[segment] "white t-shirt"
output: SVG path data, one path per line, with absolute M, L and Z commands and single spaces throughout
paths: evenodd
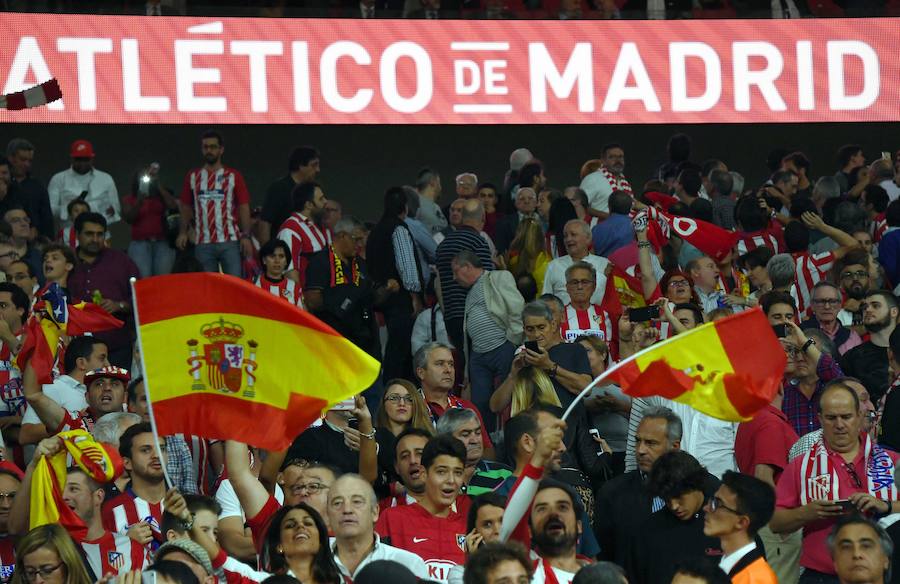
M 246 523 L 246 518 L 237 496 L 228 478 L 221 481 L 215 496 L 216 500 L 220 504 L 222 511 L 219 515 L 219 520 L 229 517 L 237 516 L 241 518 L 242 523 Z M 280 486 L 276 485 L 274 495 L 279 504 L 283 504 L 284 495 Z
M 570 303 L 570 297 L 566 289 L 565 270 L 574 263 L 570 255 L 564 255 L 551 261 L 548 265 L 545 273 L 542 294 L 552 293 L 561 299 L 564 305 Z M 591 304 L 601 304 L 603 299 L 607 281 L 605 271 L 610 262 L 605 258 L 589 253 L 583 260 L 593 265 L 596 270 L 596 288 L 591 298 Z
M 118 193 L 114 181 L 108 173 L 95 169 L 83 175 L 78 174 L 70 168 L 54 175 L 48 185 L 48 191 L 52 213 L 66 225 L 70 225 L 67 209 L 68 203 L 79 197 L 81 193 L 87 191 L 85 202 L 90 206 L 91 211 L 99 213 L 105 217 L 108 225 L 120 221 L 120 203 Z
M 88 407 L 86 399 L 86 387 L 73 378 L 67 375 L 62 375 L 51 384 L 43 385 L 42 389 L 44 394 L 56 402 L 64 409 L 71 412 L 78 412 Z M 22 424 L 43 424 L 33 408 L 28 407 L 23 415 Z M 51 431 L 55 429 L 47 429 Z

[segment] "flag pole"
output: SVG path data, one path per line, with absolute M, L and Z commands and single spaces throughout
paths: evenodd
M 143 377 L 143 381 L 145 388 L 148 411 L 155 447 L 160 460 L 165 480 L 168 488 L 171 488 L 175 486 L 170 477 L 167 470 L 166 460 L 159 446 L 159 436 L 153 410 L 149 380 L 148 371 L 145 360 L 145 354 L 142 347 L 140 321 L 136 291 L 135 286 L 136 278 L 132 277 L 129 280 L 132 294 L 136 333 L 136 340 L 138 347 Z
M 561 419 L 565 421 L 571 413 L 575 406 L 579 402 L 601 381 L 605 379 L 622 367 L 632 362 L 642 355 L 674 341 L 677 337 L 673 336 L 669 338 L 651 345 L 637 352 L 607 369 L 598 376 L 580 392 L 566 410 Z M 686 335 L 714 324 L 715 323 L 706 323 L 681 335 L 679 341 Z

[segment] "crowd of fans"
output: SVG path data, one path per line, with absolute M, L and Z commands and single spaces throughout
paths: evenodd
M 422 168 L 411 183 L 384 191 L 381 216 L 373 223 L 351 216 L 325 194 L 317 149 L 299 146 L 288 157 L 288 173 L 270 184 L 262 209 L 253 209 L 241 170 L 226 165 L 223 135 L 209 130 L 200 136 L 198 163 L 175 189 L 152 163 L 135 175 L 121 200 L 111 176 L 94 167 L 93 146 L 84 139 L 71 144 L 72 164 L 45 183 L 30 172 L 36 148 L 22 137 L 9 141 L 0 175 L 0 399 L 4 460 L 0 465 L 0 578 L 4 583 L 144 581 L 305 584 L 430 581 L 475 583 L 690 582 L 888 582 L 900 509 L 893 471 L 900 442 L 900 336 L 895 283 L 900 283 L 900 163 L 884 153 L 869 165 L 860 145 L 842 146 L 833 170 L 798 151 L 774 149 L 768 158 L 772 178 L 755 189 L 722 160 L 692 161 L 688 136 L 670 138 L 667 162 L 640 187 L 628 180 L 625 149 L 609 143 L 580 167 L 580 181 L 554 183 L 531 150 L 516 148 L 501 179 L 491 184 L 460 168 L 450 197 L 437 169 Z M 136 343 L 130 278 L 194 271 L 220 272 L 248 280 L 316 316 L 383 363 L 374 386 L 328 411 L 281 453 L 185 434 L 154 438 Z M 577 403 L 574 398 L 594 378 L 621 359 L 708 322 L 757 306 L 766 314 L 788 358 L 782 388 L 767 407 L 742 424 L 721 421 L 662 397 L 632 398 L 608 382 Z M 62 450 L 57 432 L 80 428 L 119 450 L 126 473 L 107 485 L 72 467 L 60 498 L 88 527 L 86 536 L 74 538 L 57 524 L 29 529 L 32 481 L 37 462 Z M 120 330 L 69 339 L 53 383 L 40 385 L 30 364 L 16 364 L 31 306 L 54 283 L 72 303 L 94 302 L 126 323 Z M 663 227 L 665 216 L 687 218 L 734 232 L 737 244 L 709 256 Z M 120 220 L 132 226 L 127 253 L 114 248 L 106 230 Z M 633 283 L 626 289 L 608 285 L 615 272 Z

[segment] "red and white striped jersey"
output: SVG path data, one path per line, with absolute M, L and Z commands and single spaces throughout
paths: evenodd
M 21 375 L 15 361 L 15 357 L 6 343 L 0 343 L 0 415 L 23 415 L 26 407 L 21 381 Z
M 833 252 L 825 252 L 814 255 L 807 251 L 792 254 L 795 265 L 795 285 L 798 304 L 798 315 L 807 316 L 811 311 L 811 296 L 814 285 L 825 278 L 827 271 L 833 267 L 836 258 Z
M 305 271 L 311 255 L 322 250 L 331 243 L 331 238 L 329 233 L 320 229 L 313 221 L 298 212 L 294 212 L 282 225 L 277 237 L 289 245 L 291 252 L 289 269 L 295 269 L 299 273 L 301 288 L 305 283 Z
M 123 533 L 113 533 L 107 530 L 99 539 L 80 542 L 88 563 L 95 576 L 99 579 L 110 573 L 120 575 L 130 571 L 143 569 L 151 563 L 149 551 Z
M 253 283 L 257 286 L 267 290 L 272 294 L 283 298 L 292 304 L 304 309 L 302 298 L 302 288 L 289 278 L 283 278 L 278 281 L 274 281 L 268 278 L 265 274 L 260 274 Z
M 207 439 L 188 434 L 176 434 L 176 436 L 182 438 L 190 451 L 194 475 L 197 479 L 198 492 L 208 496 L 212 495 L 210 479 L 210 470 L 211 466 L 209 454 L 209 449 L 210 443 Z
M 584 335 L 596 336 L 608 343 L 611 343 L 613 327 L 610 316 L 601 306 L 594 304 L 583 310 L 577 309 L 570 304 L 565 306 L 565 312 L 560 329 L 562 338 L 567 342 L 573 342 L 578 337 Z
M 214 172 L 202 168 L 191 171 L 186 176 L 181 195 L 182 204 L 192 207 L 194 214 L 197 244 L 219 243 L 240 240 L 240 228 L 238 222 L 238 206 L 250 203 L 250 197 L 243 178 L 239 172 L 231 168 L 223 167 Z
M 164 508 L 163 502 L 151 503 L 137 496 L 131 489 L 130 485 L 124 491 L 117 496 L 104 502 L 102 509 L 102 520 L 104 529 L 118 533 L 125 533 L 130 526 L 143 521 L 150 525 L 156 546 L 151 543 L 153 549 L 164 542 L 164 536 L 161 532 L 161 521 Z
M 63 419 L 55 433 L 73 430 L 84 430 L 88 432 L 92 432 L 95 421 L 93 414 L 87 408 L 78 412 L 70 411 L 65 411 Z
M 15 551 L 15 542 L 11 536 L 4 536 L 0 538 L 0 584 L 8 584 L 11 580 L 15 567 L 16 562 Z
M 881 240 L 888 228 L 888 225 L 886 219 L 886 213 L 882 212 L 875 217 L 870 227 L 870 232 L 873 243 L 877 244 Z
M 78 245 L 77 235 L 73 225 L 59 229 L 57 240 L 61 244 L 69 246 L 73 249 L 77 249 Z
M 736 245 L 736 249 L 739 256 L 747 253 L 759 247 L 768 247 L 776 254 L 780 253 L 780 249 L 784 248 L 782 230 L 780 226 L 774 222 L 767 228 L 759 231 L 751 232 L 738 232 L 739 239 Z

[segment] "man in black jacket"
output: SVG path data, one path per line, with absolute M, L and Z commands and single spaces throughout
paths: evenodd
M 663 500 L 651 496 L 647 480 L 654 462 L 665 453 L 679 449 L 682 435 L 682 423 L 679 417 L 667 407 L 655 407 L 647 409 L 636 432 L 635 453 L 638 469 L 621 475 L 606 483 L 598 494 L 595 515 L 595 532 L 601 547 L 601 558 L 624 566 L 629 554 L 631 541 L 641 523 L 664 506 Z
M 704 535 L 704 516 L 703 507 L 718 488 L 719 481 L 705 470 L 693 456 L 679 450 L 666 453 L 655 462 L 650 473 L 649 486 L 651 493 L 665 501 L 665 508 L 653 514 L 639 525 L 632 540 L 626 565 L 629 581 L 633 584 L 669 584 L 675 572 L 675 564 L 680 560 L 697 557 L 705 557 L 717 561 L 723 556 L 719 539 Z

